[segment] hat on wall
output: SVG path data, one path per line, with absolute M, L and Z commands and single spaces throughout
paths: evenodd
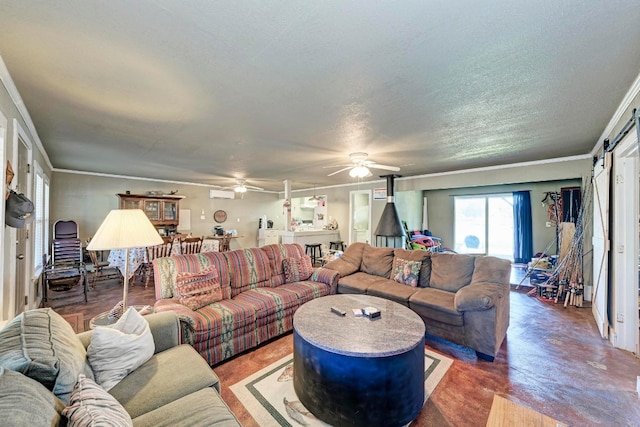
M 11 190 L 5 204 L 5 224 L 15 228 L 22 228 L 26 221 L 33 219 L 32 214 L 34 211 L 34 204 L 23 194 L 14 192 L 16 191 Z

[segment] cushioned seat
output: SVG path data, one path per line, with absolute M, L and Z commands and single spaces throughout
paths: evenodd
M 343 293 L 366 294 L 369 287 L 375 283 L 381 278 L 378 276 L 371 275 L 363 272 L 359 272 L 340 278 L 338 285 L 338 293 Z
M 423 288 L 409 297 L 409 307 L 425 319 L 431 319 L 454 326 L 463 326 L 464 322 L 463 313 L 456 310 L 454 302 L 455 297 L 454 293 L 438 289 L 430 288 Z
M 380 297 L 394 301 L 406 306 L 409 306 L 409 298 L 414 294 L 420 290 L 420 288 L 408 286 L 389 279 L 379 279 L 379 280 L 371 284 L 367 290 L 367 294 Z
M 225 427 L 238 426 L 237 420 L 232 414 L 228 407 L 217 392 L 211 388 L 205 388 L 188 395 L 157 409 L 142 415 L 134 419 L 134 427 L 172 427 L 181 425 L 186 426 L 202 426 Z
M 149 360 L 128 375 L 109 391 L 123 406 L 133 418 L 153 410 L 206 387 L 212 387 L 219 390 L 219 382 L 218 378 L 203 358 L 195 352 L 190 346 L 183 344 L 156 354 Z

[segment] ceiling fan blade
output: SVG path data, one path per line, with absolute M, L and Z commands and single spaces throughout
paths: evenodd
M 245 184 L 244 187 L 247 187 L 245 188 L 259 191 L 264 191 L 264 188 L 259 187 Z
M 345 167 L 350 167 L 355 166 L 352 164 L 337 164 L 339 165 L 323 166 L 322 168 L 328 168 Z
M 354 166 L 349 166 L 347 167 L 346 167 L 331 173 L 326 176 L 333 176 L 344 171 L 351 169 Z
M 400 167 L 395 166 L 383 165 L 375 163 L 367 165 L 367 167 L 371 168 L 387 170 L 392 171 L 400 171 Z

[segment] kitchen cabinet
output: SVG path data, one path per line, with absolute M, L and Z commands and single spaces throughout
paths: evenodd
M 120 209 L 139 209 L 143 210 L 151 222 L 158 230 L 161 235 L 170 235 L 176 233 L 179 220 L 179 205 L 180 201 L 185 196 L 167 195 L 146 195 L 124 194 L 117 194 L 120 201 Z

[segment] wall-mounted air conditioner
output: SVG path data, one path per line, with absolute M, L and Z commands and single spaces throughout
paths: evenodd
M 227 191 L 210 189 L 210 198 L 212 199 L 216 198 L 227 199 L 234 199 L 235 195 L 234 191 Z

